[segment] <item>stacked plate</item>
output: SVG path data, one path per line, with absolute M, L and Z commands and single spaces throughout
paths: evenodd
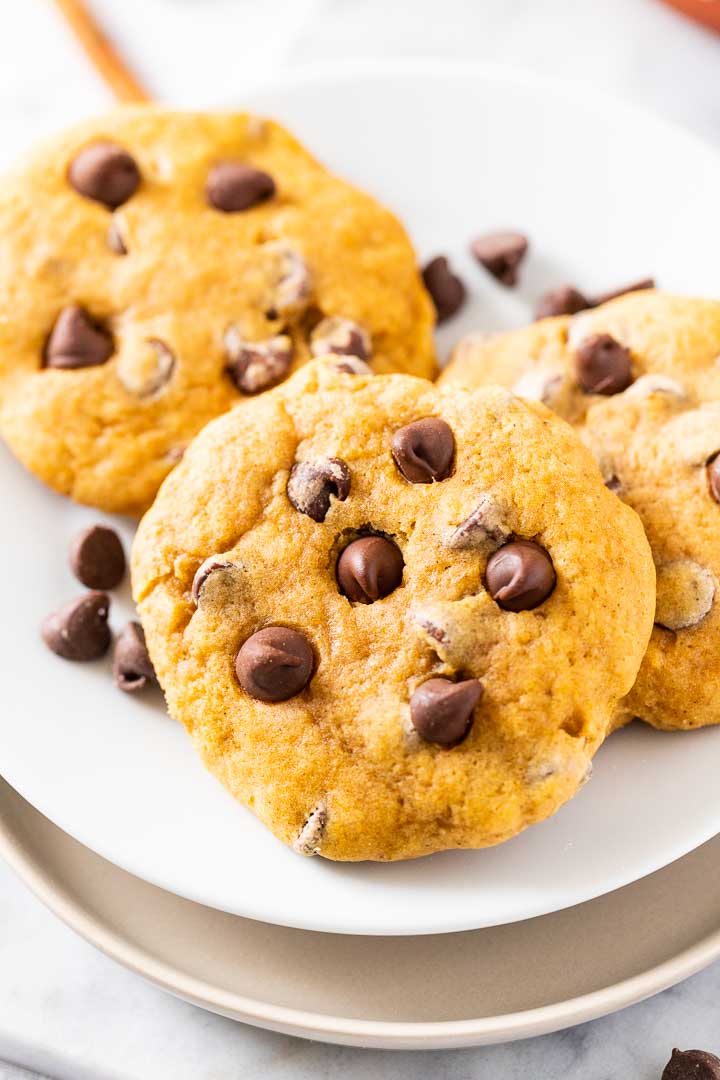
M 160 696 L 139 701 L 114 692 L 102 663 L 82 667 L 64 663 L 45 650 L 36 633 L 42 617 L 72 590 L 65 563 L 68 538 L 99 516 L 50 494 L 1 453 L 0 481 L 8 510 L 0 523 L 0 548 L 5 566 L 0 651 L 5 672 L 0 750 L 0 850 L 34 890 L 68 923 L 116 958 L 178 995 L 232 1017 L 312 1038 L 374 1046 L 456 1046 L 508 1040 L 567 1026 L 638 1000 L 691 973 L 720 953 L 720 851 L 719 732 L 668 735 L 634 727 L 613 736 L 596 759 L 595 778 L 559 815 L 495 850 L 446 854 L 395 865 L 341 865 L 300 858 L 284 848 L 202 771 L 182 730 L 166 717 Z M 330 166 L 380 197 L 404 218 L 422 255 L 448 254 L 476 297 L 443 333 L 442 350 L 464 331 L 527 323 L 537 294 L 567 279 L 594 292 L 652 273 L 664 288 L 709 295 L 720 293 L 715 244 L 695 245 L 715 219 L 720 162 L 708 147 L 654 118 L 507 72 L 431 64 L 391 65 L 300 74 L 247 97 L 246 106 L 284 121 Z M 504 226 L 521 228 L 531 236 L 532 250 L 522 287 L 512 294 L 482 278 L 465 251 L 473 233 Z M 128 595 L 116 602 L 117 625 L 132 613 Z

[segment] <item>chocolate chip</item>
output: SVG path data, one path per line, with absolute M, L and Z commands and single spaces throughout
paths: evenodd
M 45 346 L 44 363 L 47 368 L 74 369 L 104 364 L 112 355 L 114 347 L 111 337 L 102 329 L 93 323 L 85 310 L 76 303 L 63 309 L 57 319 Z
M 111 142 L 101 141 L 85 147 L 75 158 L 69 168 L 68 178 L 74 189 L 82 196 L 101 203 L 112 211 L 127 201 L 136 191 L 140 183 L 140 174 L 137 164 L 129 153 L 121 147 Z
M 70 568 L 81 583 L 91 589 L 108 590 L 115 588 L 125 575 L 126 563 L 123 547 L 119 537 L 113 529 L 97 524 L 86 528 L 73 539 L 69 551 Z
M 540 319 L 564 315 L 573 315 L 592 306 L 590 302 L 581 292 L 571 285 L 563 285 L 544 294 L 539 300 L 535 312 L 535 318 Z
M 486 586 L 491 597 L 505 610 L 517 612 L 532 609 L 543 603 L 555 588 L 556 576 L 551 558 L 545 549 L 535 542 L 524 540 L 517 540 L 506 544 L 491 555 L 486 566 Z
M 235 662 L 235 669 L 239 683 L 250 696 L 260 701 L 277 702 L 286 700 L 300 693 L 310 681 L 314 668 L 314 656 L 312 647 L 306 637 L 298 631 L 282 626 L 268 626 L 254 634 L 243 643 Z
M 471 245 L 472 254 L 498 281 L 507 286 L 513 286 L 517 283 L 518 269 L 528 249 L 528 240 L 525 235 L 513 232 L 499 232 L 480 236 Z
M 302 462 L 293 465 L 287 485 L 287 495 L 294 508 L 319 523 L 324 521 L 330 507 L 330 500 L 332 495 L 340 501 L 345 501 L 349 495 L 351 480 L 350 470 L 345 462 L 336 457 L 323 460 Z
M 646 278 L 617 289 L 594 296 L 591 300 L 588 306 L 595 307 L 599 306 L 614 299 L 632 292 L 655 288 L 655 282 L 653 278 Z
M 661 1080 L 720 1080 L 720 1058 L 710 1052 L 699 1050 L 680 1051 L 679 1049 L 674 1049 L 670 1060 L 663 1071 Z
M 275 265 L 268 293 L 266 316 L 269 319 L 276 319 L 282 316 L 298 316 L 307 308 L 312 294 L 312 276 L 304 259 L 294 247 L 282 239 L 265 244 L 263 250 L 274 258 Z
M 633 382 L 630 353 L 627 349 L 608 334 L 596 334 L 585 339 L 575 352 L 575 371 L 577 382 L 585 392 L 610 396 L 623 391 Z
M 315 806 L 293 844 L 293 849 L 296 853 L 306 856 L 311 856 L 319 854 L 327 823 L 327 805 L 322 801 Z
M 118 379 L 128 393 L 141 400 L 151 399 L 164 391 L 173 376 L 176 366 L 176 359 L 170 348 L 161 339 L 147 339 L 140 348 L 120 353 L 117 360 L 116 373 Z
M 507 522 L 508 510 L 486 492 L 479 497 L 477 505 L 467 518 L 451 531 L 445 538 L 445 546 L 453 550 L 480 550 L 492 545 L 496 546 L 507 541 L 512 531 Z
M 720 503 L 720 454 L 714 456 L 707 466 L 707 477 L 709 489 L 712 496 L 716 502 Z
M 332 353 L 353 356 L 365 361 L 369 359 L 372 351 L 370 338 L 366 330 L 357 323 L 349 319 L 337 316 L 330 316 L 322 320 L 313 330 L 310 339 L 310 347 L 312 355 L 318 357 Z
M 451 271 L 447 257 L 443 256 L 437 256 L 428 262 L 421 272 L 425 286 L 431 296 L 437 315 L 437 322 L 441 323 L 456 313 L 464 303 L 466 296 L 466 289 L 461 279 Z
M 236 386 L 242 393 L 252 395 L 262 392 L 283 380 L 289 371 L 292 364 L 294 352 L 291 338 L 285 335 L 278 335 L 262 342 L 251 342 L 241 339 L 235 327 L 230 327 L 225 336 L 225 341 L 228 357 L 228 372 Z
M 399 471 L 410 483 L 429 483 L 446 479 L 451 472 L 455 448 L 454 436 L 450 427 L 444 420 L 434 417 L 428 417 L 413 422 L 397 430 L 392 438 L 391 444 L 392 456 Z
M 366 362 L 355 356 L 345 356 L 343 359 L 330 359 L 329 366 L 338 373 L 354 375 L 372 375 L 372 370 Z
M 229 569 L 234 565 L 230 561 L 219 558 L 216 556 L 211 556 L 203 562 L 197 571 L 194 577 L 191 588 L 191 597 L 195 605 L 198 606 L 200 601 L 201 592 L 210 575 L 215 572 Z
M 472 724 L 472 714 L 483 693 L 482 684 L 474 678 L 455 683 L 444 678 L 434 678 L 423 683 L 413 694 L 410 700 L 410 713 L 413 726 L 425 740 L 441 745 L 455 745 L 466 737 Z
M 243 163 L 226 161 L 218 163 L 211 169 L 207 179 L 206 192 L 209 203 L 218 210 L 229 213 L 247 210 L 271 198 L 276 190 L 274 179 L 268 173 Z
M 78 661 L 89 661 L 100 657 L 106 653 L 110 645 L 111 635 L 108 620 L 110 599 L 105 592 L 93 591 L 82 596 L 47 616 L 42 624 L 41 635 L 46 645 L 56 654 L 66 659 Z
M 381 536 L 366 536 L 353 541 L 342 552 L 337 562 L 336 576 L 340 592 L 355 603 L 370 604 L 389 595 L 399 586 L 402 580 L 404 561 L 400 550 L 395 543 Z
M 106 237 L 106 241 L 109 248 L 115 255 L 126 255 L 128 250 L 126 243 L 124 239 L 117 221 L 113 219 L 108 229 Z
M 136 692 L 156 683 L 157 681 L 154 669 L 148 653 L 143 629 L 139 622 L 129 622 L 116 640 L 113 657 L 113 678 L 117 687 L 126 692 Z

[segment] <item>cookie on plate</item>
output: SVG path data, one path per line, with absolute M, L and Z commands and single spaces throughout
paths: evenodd
M 657 608 L 652 639 L 635 685 L 619 710 L 617 723 L 638 717 L 659 728 L 682 729 L 720 723 L 720 672 L 716 659 L 720 643 L 720 324 L 720 303 L 649 292 L 632 294 L 577 316 L 548 319 L 522 330 L 492 338 L 473 338 L 461 343 L 440 382 L 478 387 L 490 383 L 508 386 L 525 397 L 542 400 L 575 425 L 597 459 L 608 486 L 638 512 L 644 524 L 657 568 Z
M 332 350 L 361 356 L 377 371 L 406 371 L 429 376 L 433 372 L 432 307 L 418 274 L 410 241 L 396 218 L 370 197 L 333 176 L 278 124 L 247 115 L 183 113 L 137 106 L 87 122 L 45 143 L 0 182 L 0 231 L 4 239 L 0 273 L 0 431 L 24 465 L 57 491 L 110 511 L 140 513 L 150 504 L 161 482 L 205 423 L 237 402 L 277 384 L 312 355 Z
M 655 570 L 638 517 L 605 488 L 592 456 L 550 411 L 499 389 L 470 392 L 403 375 L 373 376 L 337 357 L 307 365 L 283 385 L 212 422 L 195 440 L 140 525 L 133 553 L 133 586 L 152 658 L 172 715 L 183 722 L 208 768 L 281 839 L 301 852 L 341 860 L 397 860 L 449 848 L 475 848 L 499 843 L 552 813 L 581 787 L 619 699 L 631 687 L 652 628 Z

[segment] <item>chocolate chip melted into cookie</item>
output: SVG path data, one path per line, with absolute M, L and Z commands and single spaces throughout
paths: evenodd
M 323 319 L 313 330 L 310 337 L 310 347 L 312 355 L 319 357 L 332 353 L 336 354 L 353 356 L 365 361 L 369 360 L 372 352 L 370 337 L 364 328 L 352 320 L 336 316 L 330 316 Z
M 313 649 L 306 637 L 298 631 L 282 626 L 268 626 L 254 634 L 244 642 L 236 657 L 235 670 L 240 685 L 252 698 L 267 702 L 282 702 L 300 693 L 308 684 L 312 676 L 315 664 Z
M 332 496 L 341 501 L 345 501 L 349 495 L 351 482 L 350 470 L 345 462 L 337 458 L 331 458 L 324 460 L 295 463 L 291 471 L 287 486 L 287 495 L 294 508 L 318 522 L 323 522 L 330 508 Z
M 466 737 L 470 729 L 474 710 L 484 692 L 481 682 L 476 679 L 468 679 L 455 683 L 445 678 L 435 678 L 424 682 L 413 694 L 410 701 L 411 722 L 416 731 L 427 741 L 446 746 L 457 744 Z
M 556 576 L 552 561 L 546 550 L 534 541 L 516 540 L 504 545 L 490 556 L 486 569 L 486 583 L 489 594 L 504 610 L 516 612 L 533 609 L 545 601 L 555 588 Z
M 140 183 L 140 172 L 134 159 L 125 149 L 112 142 L 99 141 L 84 148 L 75 158 L 69 167 L 68 178 L 73 188 L 84 197 L 101 203 L 109 209 L 114 210 L 128 200 L 136 191 Z
M 355 603 L 370 604 L 389 595 L 401 584 L 404 565 L 402 553 L 396 544 L 387 538 L 379 536 L 367 536 L 354 540 L 341 552 L 336 569 L 336 577 L 341 593 Z
M 414 484 L 445 480 L 451 473 L 455 450 L 455 440 L 450 426 L 442 419 L 435 417 L 428 417 L 413 422 L 401 428 L 393 435 L 391 445 L 393 459 L 398 469 L 405 479 Z
M 47 368 L 66 369 L 75 369 L 104 364 L 114 352 L 114 346 L 111 337 L 106 331 L 94 323 L 84 308 L 76 304 L 63 308 L 57 319 L 45 346 L 44 363 Z
M 217 210 L 227 213 L 232 213 L 247 210 L 269 199 L 275 194 L 276 188 L 273 178 L 266 172 L 243 163 L 226 161 L 216 164 L 209 173 L 206 188 L 208 202 Z
M 707 465 L 707 477 L 709 490 L 711 495 L 716 502 L 720 503 L 720 455 L 716 455 Z
M 587 393 L 609 396 L 619 393 L 626 389 L 633 382 L 630 354 L 626 348 L 608 334 L 596 334 L 586 339 L 578 348 L 575 355 L 575 371 L 578 384 Z

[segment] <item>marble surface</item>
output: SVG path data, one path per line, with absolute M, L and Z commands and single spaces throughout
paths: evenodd
M 699 1046 L 720 1052 L 720 963 L 649 1002 L 567 1032 L 494 1048 L 430 1053 L 395 1053 L 334 1048 L 255 1030 L 209 1014 L 167 996 L 111 962 L 63 927 L 0 865 L 0 1080 L 27 1080 L 41 1075 L 71 1080 L 228 1080 L 252 1075 L 278 1080 L 335 1078 L 373 1080 L 493 1080 L 531 1077 L 546 1080 L 658 1080 L 672 1045 Z M 184 104 L 240 102 L 243 86 L 284 66 L 345 57 L 434 56 L 504 62 L 614 92 L 658 110 L 720 144 L 720 98 L 717 93 L 720 40 L 683 20 L 654 0 L 466 0 L 274 0 L 273 4 L 246 0 L 95 0 L 95 5 L 157 98 Z M 109 104 L 110 98 L 66 33 L 49 0 L 7 5 L 0 43 L 0 161 L 7 161 L 39 134 Z

